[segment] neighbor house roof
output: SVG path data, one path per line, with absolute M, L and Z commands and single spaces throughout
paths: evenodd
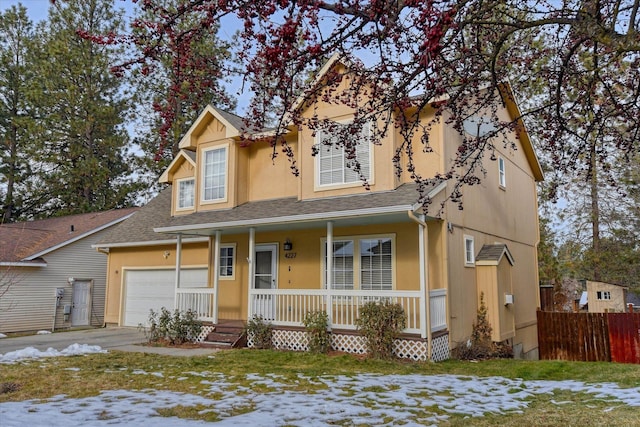
M 95 246 L 102 247 L 114 247 L 142 243 L 154 244 L 169 243 L 173 238 L 171 234 L 182 233 L 188 235 L 210 235 L 213 230 L 242 229 L 253 226 L 278 226 L 283 225 L 290 227 L 297 223 L 352 218 L 362 220 L 365 216 L 402 214 L 407 218 L 407 211 L 413 211 L 419 208 L 415 203 L 418 196 L 416 184 L 403 184 L 394 190 L 308 200 L 299 200 L 295 197 L 248 202 L 230 209 L 206 211 L 171 217 L 171 188 L 167 188 L 135 215 L 112 230 Z M 426 190 L 432 198 L 443 189 L 443 184 Z
M 635 306 L 640 306 L 640 293 L 637 293 L 632 291 L 628 291 L 626 295 L 626 304 L 632 304 Z
M 0 265 L 47 265 L 42 257 L 50 252 L 108 227 L 126 219 L 140 208 L 128 208 L 126 209 L 116 209 L 107 211 L 75 215 L 0 225 Z

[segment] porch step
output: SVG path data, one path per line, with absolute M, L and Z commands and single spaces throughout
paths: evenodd
M 245 345 L 244 327 L 217 325 L 213 332 L 209 333 L 203 344 L 237 348 Z

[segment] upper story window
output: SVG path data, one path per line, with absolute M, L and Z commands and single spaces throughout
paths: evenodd
M 502 187 L 506 187 L 506 174 L 505 167 L 506 169 L 505 161 L 503 157 L 498 157 L 498 163 L 499 181 L 499 185 Z
M 194 207 L 194 198 L 195 180 L 191 178 L 184 179 L 178 180 L 178 203 L 177 210 L 190 209 Z
M 597 291 L 596 296 L 598 300 L 611 300 L 611 295 L 610 291 Z
M 202 198 L 203 202 L 225 201 L 226 197 L 227 171 L 227 146 L 211 148 L 203 152 L 203 163 Z
M 365 124 L 360 134 L 351 136 L 350 137 L 358 139 L 355 151 L 355 160 L 340 143 L 339 138 L 344 136 L 337 135 L 340 128 L 346 128 L 347 124 L 338 124 L 333 134 L 330 130 L 322 130 L 318 132 L 316 146 L 318 150 L 316 157 L 317 180 L 318 186 L 338 185 L 355 183 L 359 182 L 361 178 L 359 173 L 354 170 L 356 158 L 360 165 L 360 171 L 363 177 L 370 181 L 371 177 L 371 167 L 370 128 L 371 124 Z
M 474 240 L 473 236 L 464 235 L 464 239 L 465 261 L 465 266 L 474 266 L 475 262 L 475 257 Z

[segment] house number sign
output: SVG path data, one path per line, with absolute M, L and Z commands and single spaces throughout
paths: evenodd
M 285 258 L 291 259 L 296 258 L 297 253 L 295 252 L 289 252 L 285 254 Z

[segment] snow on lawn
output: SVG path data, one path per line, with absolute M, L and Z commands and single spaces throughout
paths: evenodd
M 47 357 L 69 356 L 96 353 L 107 353 L 99 346 L 95 346 L 75 343 L 69 346 L 63 350 L 59 351 L 53 348 L 49 348 L 45 351 L 41 351 L 33 347 L 28 347 L 24 349 L 14 351 L 5 353 L 4 355 L 0 354 L 0 364 L 10 364 L 21 360 L 30 359 L 37 359 Z
M 410 425 L 436 425 L 454 413 L 476 418 L 488 413 L 503 414 L 523 411 L 528 405 L 527 399 L 533 395 L 550 394 L 555 390 L 590 393 L 596 399 L 610 401 L 611 408 L 624 404 L 640 408 L 640 387 L 624 389 L 613 383 L 586 384 L 578 381 L 527 381 L 497 377 L 480 378 L 471 376 L 445 375 L 388 375 L 362 374 L 351 376 L 300 377 L 294 383 L 276 375 L 249 374 L 244 379 L 261 389 L 259 393 L 228 379 L 223 374 L 206 372 L 183 372 L 184 378 L 197 377 L 208 390 L 204 396 L 151 389 L 134 391 L 120 390 L 103 391 L 100 395 L 86 398 L 72 399 L 61 396 L 45 399 L 0 403 L 0 417 L 3 427 L 23 426 L 78 425 L 106 426 L 110 425 L 147 426 L 150 422 L 149 417 L 153 417 L 154 427 L 175 426 L 202 426 L 207 422 L 159 416 L 157 409 L 179 406 L 189 407 L 199 405 L 218 415 L 220 421 L 212 424 L 223 426 L 277 426 L 281 425 L 304 426 L 325 426 L 338 424 L 373 425 L 403 424 Z M 161 377 L 163 373 L 134 370 L 131 374 Z M 302 391 L 304 384 L 315 384 L 314 390 L 309 392 Z M 560 406 L 569 402 L 553 402 Z
M 0 333 L 0 339 L 8 337 L 7 336 L 7 335 Z

